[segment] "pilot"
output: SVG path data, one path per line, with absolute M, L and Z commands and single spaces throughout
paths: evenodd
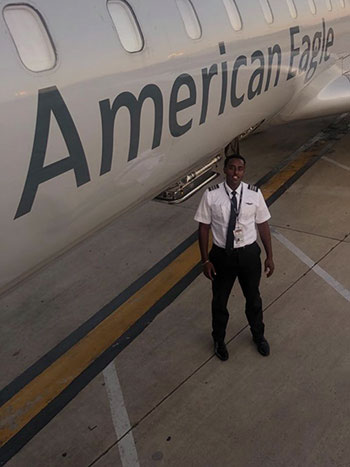
M 214 350 L 217 357 L 225 362 L 229 357 L 225 342 L 226 329 L 229 316 L 227 305 L 228 299 L 234 283 L 237 276 L 246 301 L 245 312 L 257 350 L 262 356 L 268 356 L 270 352 L 270 347 L 264 336 L 264 329 L 262 305 L 259 289 L 261 274 L 260 248 L 256 241 L 258 229 L 266 254 L 264 269 L 268 278 L 273 274 L 274 266 L 270 231 L 267 219 L 271 217 L 261 192 L 256 186 L 247 184 L 242 181 L 246 166 L 246 161 L 241 155 L 235 154 L 226 158 L 224 164 L 225 181 L 208 189 L 204 193 L 194 218 L 199 224 L 199 241 L 204 275 L 212 281 L 212 334 L 214 342 Z M 209 234 L 211 229 L 213 238 L 213 246 L 208 256 Z

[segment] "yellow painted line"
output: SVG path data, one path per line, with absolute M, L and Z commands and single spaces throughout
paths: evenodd
M 95 328 L 50 366 L 23 388 L 0 408 L 0 447 L 8 441 L 55 398 L 77 377 L 140 318 L 150 308 L 185 276 L 201 260 L 197 241 L 181 254 L 155 277 L 131 297 Z
M 200 253 L 197 242 L 189 247 L 155 277 L 138 291 L 89 333 L 39 375 L 24 387 L 0 408 L 0 446 L 4 445 L 53 400 L 76 378 L 137 321 L 149 309 L 184 277 L 200 260 Z M 301 168 L 306 164 L 315 153 L 317 142 L 312 148 L 304 152 L 273 177 L 261 188 L 266 199 L 274 193 Z
M 285 167 L 275 175 L 265 184 L 260 188 L 263 194 L 265 199 L 267 199 L 271 196 L 293 176 L 299 170 L 306 165 L 307 162 L 315 155 L 316 149 L 319 150 L 319 145 L 320 144 L 316 143 L 312 146 L 312 150 L 310 149 L 301 153 L 296 159 L 291 162 Z

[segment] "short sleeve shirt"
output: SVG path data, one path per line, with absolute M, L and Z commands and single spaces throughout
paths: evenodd
M 228 227 L 231 209 L 231 202 L 232 190 L 225 181 L 206 190 L 203 195 L 195 216 L 195 221 L 206 224 L 210 224 L 213 236 L 213 243 L 222 248 L 225 248 Z M 236 222 L 236 230 L 240 229 L 242 233 L 239 244 L 235 239 L 234 244 L 234 248 L 245 246 L 254 243 L 257 238 L 256 224 L 262 223 L 266 221 L 271 217 L 260 189 L 242 182 L 236 190 L 237 207 L 240 205 L 240 210 Z

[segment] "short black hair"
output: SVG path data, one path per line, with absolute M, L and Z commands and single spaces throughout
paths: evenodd
M 238 154 L 233 154 L 225 158 L 224 165 L 224 167 L 226 167 L 229 161 L 233 159 L 239 159 L 243 161 L 244 163 L 244 165 L 246 165 L 246 161 L 244 157 L 242 155 Z

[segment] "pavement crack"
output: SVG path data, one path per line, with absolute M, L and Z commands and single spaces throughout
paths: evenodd
M 212 354 L 201 364 L 185 378 L 179 383 L 154 406 L 143 415 L 137 422 L 132 425 L 128 431 L 127 431 L 102 453 L 92 462 L 87 467 L 92 467 L 112 449 L 124 438 L 145 420 L 184 385 L 204 367 L 208 362 L 214 358 L 215 354 Z M 315 261 L 312 267 L 308 267 L 308 269 L 295 280 L 281 293 L 264 308 L 264 312 L 271 308 L 274 304 L 294 287 L 313 270 L 313 268 L 326 258 L 328 255 L 348 238 L 350 234 L 346 234 L 342 240 L 315 234 L 309 234 L 312 235 L 337 240 L 337 243 L 326 252 L 322 257 Z M 239 335 L 249 327 L 248 323 L 240 329 L 234 336 L 227 340 L 227 344 L 229 344 L 235 340 Z M 293 229 L 284 228 L 287 230 L 295 230 Z M 304 232 L 298 231 L 306 234 L 309 232 Z
M 271 223 L 270 226 L 274 228 L 301 233 L 321 238 L 323 238 L 340 242 L 345 240 L 345 238 L 347 238 L 349 234 L 346 234 L 344 238 L 343 239 L 339 239 L 339 238 L 321 234 L 316 233 L 294 228 L 289 226 L 285 226 L 274 224 Z
M 189 375 L 178 384 L 177 384 L 175 388 L 166 395 L 153 407 L 147 412 L 135 423 L 119 438 L 109 447 L 88 465 L 88 467 L 91 467 L 103 457 L 124 438 L 139 425 L 155 411 L 159 407 L 175 393 L 179 389 L 197 373 L 215 356 L 213 354 L 208 358 L 198 367 Z M 237 335 L 241 333 L 243 329 L 242 329 L 232 338 L 229 342 L 234 339 Z

